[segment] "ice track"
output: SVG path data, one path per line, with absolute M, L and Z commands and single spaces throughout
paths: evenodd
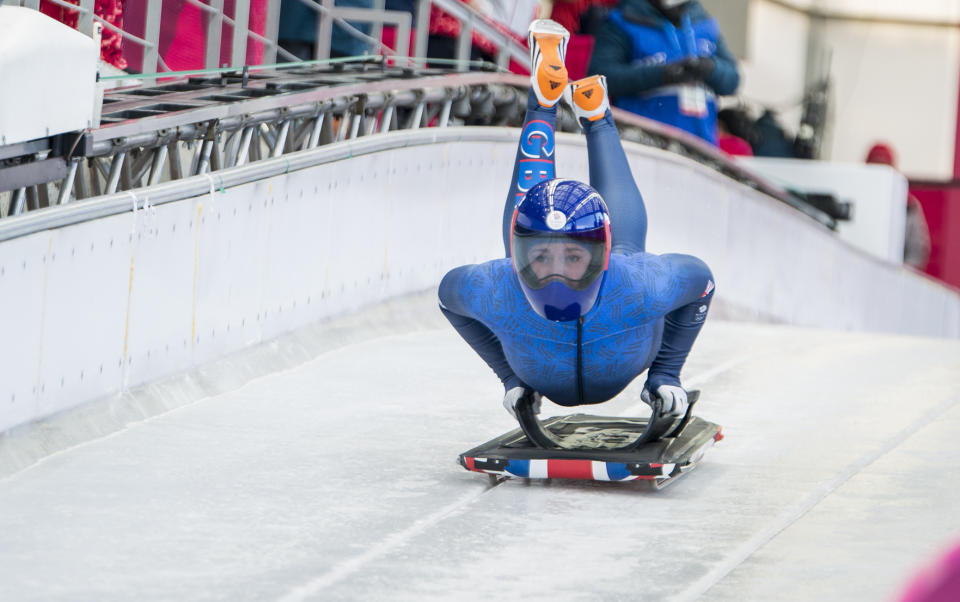
M 314 358 L 62 452 L 0 480 L 0 600 L 695 600 L 890 600 L 914 571 L 960 534 L 960 342 L 709 320 L 684 371 L 685 383 L 703 389 L 698 413 L 724 426 L 725 439 L 694 472 L 659 493 L 640 483 L 527 482 L 515 479 L 496 486 L 454 464 L 457 454 L 514 426 L 500 405 L 501 388 L 490 371 L 438 316 L 390 334 L 354 318 L 348 343 Z M 641 413 L 638 382 L 602 411 L 612 413 Z M 431 294 L 410 299 L 425 316 L 434 311 Z M 545 403 L 545 415 L 568 411 Z

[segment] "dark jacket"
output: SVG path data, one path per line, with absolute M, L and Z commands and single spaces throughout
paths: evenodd
M 709 113 L 704 119 L 707 123 L 693 127 L 681 116 L 674 119 L 671 114 L 672 108 L 661 104 L 656 114 L 648 114 L 639 98 L 664 87 L 664 65 L 694 56 L 708 56 L 714 60 L 714 68 L 702 84 L 716 95 L 732 94 L 740 83 L 735 59 L 720 34 L 715 21 L 697 1 L 688 1 L 675 25 L 646 0 L 622 0 L 617 10 L 613 11 L 598 32 L 590 65 L 590 72 L 606 75 L 611 97 L 616 105 L 703 135 L 701 129 L 716 130 L 716 107 L 711 105 Z
M 590 64 L 590 73 L 597 73 L 606 75 L 611 97 L 630 96 L 663 85 L 663 65 L 651 64 L 635 64 L 632 59 L 633 53 L 633 44 L 630 37 L 618 26 L 608 18 L 598 32 Z M 718 36 L 715 52 L 712 57 L 716 63 L 714 71 L 705 83 L 719 95 L 728 95 L 734 93 L 740 83 L 735 58 L 728 48 L 722 36 Z M 622 0 L 618 8 L 626 20 L 659 29 L 666 27 L 670 22 L 646 0 Z M 712 18 L 698 1 L 692 0 L 687 5 L 684 12 L 695 23 Z

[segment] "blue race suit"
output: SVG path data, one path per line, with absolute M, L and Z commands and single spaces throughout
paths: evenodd
M 611 95 L 616 106 L 640 115 L 680 128 L 713 143 L 717 143 L 717 112 L 716 95 L 733 94 L 739 83 L 736 60 L 723 41 L 716 21 L 696 2 L 689 2 L 675 25 L 645 0 L 625 0 L 617 10 L 611 11 L 598 36 L 595 49 L 591 58 L 590 72 L 606 74 Z M 715 66 L 705 81 L 669 84 L 664 81 L 664 65 L 694 57 L 709 57 Z
M 510 258 L 454 268 L 443 278 L 438 291 L 442 311 L 458 332 L 499 376 L 506 389 L 526 385 L 561 405 L 594 404 L 613 398 L 644 370 L 650 369 L 646 386 L 654 391 L 662 384 L 680 385 L 679 373 L 705 318 L 714 288 L 710 269 L 696 257 L 676 254 L 656 255 L 645 252 L 646 214 L 642 198 L 633 179 L 610 111 L 596 123 L 584 120 L 589 159 L 590 183 L 606 201 L 611 216 L 612 254 L 599 297 L 592 309 L 579 320 L 560 322 L 548 321 L 534 312 L 524 296 Z M 510 221 L 516 204 L 534 184 L 554 177 L 554 133 L 556 109 L 540 107 L 531 91 L 509 195 L 504 210 L 504 243 L 509 256 Z

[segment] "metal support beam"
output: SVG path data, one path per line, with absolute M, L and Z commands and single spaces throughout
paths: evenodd
M 246 164 L 249 152 L 250 143 L 252 136 L 254 126 L 248 126 L 244 128 L 238 147 L 236 159 L 233 166 L 241 166 Z
M 384 109 L 381 116 L 380 133 L 385 133 L 390 130 L 395 113 L 395 106 L 391 101 Z
M 205 65 L 206 69 L 214 69 L 220 67 L 221 42 L 223 23 L 223 16 L 224 0 L 206 0 L 212 10 L 206 14 L 207 21 L 206 30 Z
M 128 185 L 125 181 L 124 186 L 128 189 L 141 186 L 139 185 L 145 175 L 156 153 L 151 149 L 143 149 L 141 150 L 135 150 L 131 152 L 130 157 L 131 161 L 130 166 L 130 181 Z
M 453 102 L 452 98 L 448 98 L 443 104 L 438 123 L 437 127 L 447 127 L 448 125 L 451 109 L 452 104 Z
M 322 128 L 326 114 L 325 112 L 318 114 L 313 123 L 313 126 L 308 137 L 306 138 L 304 146 L 301 150 L 305 150 L 314 148 L 318 146 Z
M 370 36 L 377 40 L 382 40 L 383 23 L 379 21 L 373 23 L 371 30 Z M 379 12 L 385 10 L 386 0 L 373 0 L 372 10 Z
M 204 140 L 202 144 L 198 147 L 197 154 L 198 160 L 195 175 L 201 175 L 207 172 L 210 165 L 210 161 L 211 153 L 216 143 L 212 140 Z
M 275 144 L 276 136 L 270 131 L 270 127 L 267 123 L 263 123 L 258 126 L 258 130 L 261 132 L 269 147 L 272 148 Z
M 91 38 L 93 34 L 94 0 L 79 0 L 79 6 L 82 10 L 78 11 L 78 23 L 77 28 L 79 32 Z
M 349 138 L 353 139 L 357 137 L 362 121 L 366 118 L 362 112 L 359 112 L 354 115 L 352 119 Z
M 293 151 L 302 149 L 309 132 L 312 128 L 312 119 L 307 118 L 305 119 L 295 120 L 292 126 L 293 134 L 289 136 L 287 145 L 290 151 Z
M 209 166 L 211 171 L 216 171 L 226 167 L 224 153 L 219 140 L 216 136 L 212 142 L 211 149 L 213 150 L 209 156 Z
M 322 0 L 321 4 L 325 11 L 323 15 L 318 15 L 317 20 L 318 24 L 317 37 L 317 44 L 315 50 L 315 59 L 326 59 L 330 57 L 330 47 L 332 36 L 332 30 L 333 20 L 330 16 L 331 12 L 334 8 L 334 0 Z
M 265 124 L 261 124 L 253 128 L 250 151 L 250 160 L 253 162 L 261 160 L 263 158 L 262 147 L 263 140 L 262 139 L 262 129 Z
M 170 170 L 170 176 L 171 180 L 178 180 L 183 177 L 181 162 L 180 143 L 176 141 L 168 143 L 168 149 Z
M 88 168 L 90 188 L 90 196 L 100 196 L 102 193 L 102 189 L 100 183 L 100 179 L 103 169 L 98 158 L 90 158 L 88 161 Z
M 144 39 L 149 45 L 144 48 L 143 55 L 143 73 L 156 73 L 160 71 L 159 64 L 160 59 L 159 52 L 160 25 L 162 10 L 162 0 L 146 0 L 146 12 L 144 34 Z M 149 83 L 152 80 L 145 80 Z
M 223 146 L 223 156 L 220 158 L 224 160 L 220 167 L 230 167 L 234 165 L 233 161 L 234 161 L 238 154 L 238 144 L 243 130 L 242 129 L 230 133 L 228 136 L 225 132 L 226 137 Z
M 135 156 L 128 153 L 128 160 L 123 161 L 120 171 L 119 189 L 124 190 L 129 190 L 133 189 L 132 170 Z
M 234 14 L 233 35 L 231 59 L 231 66 L 235 67 L 239 67 L 246 64 L 246 57 L 248 30 L 250 11 L 250 2 L 238 1 L 234 3 Z
M 75 178 L 80 160 L 71 160 L 68 173 L 61 183 L 57 204 L 62 205 L 68 203 L 73 187 Z
M 288 119 L 282 124 L 275 143 L 272 148 L 271 157 L 274 158 L 281 156 L 283 153 L 290 126 L 291 120 Z
M 281 4 L 281 0 L 267 0 L 267 10 L 264 37 L 276 44 L 279 34 L 279 27 Z M 275 45 L 265 44 L 264 53 L 263 64 L 273 64 L 277 62 L 277 48 Z
M 26 188 L 21 188 L 16 190 L 11 200 L 10 206 L 8 211 L 8 215 L 19 215 L 24 212 L 26 197 Z
M 347 135 L 349 131 L 349 127 L 353 116 L 349 110 L 345 110 L 341 117 L 340 127 L 335 140 L 340 141 L 345 140 Z
M 120 152 L 113 157 L 104 193 L 107 194 L 111 194 L 115 193 L 120 179 L 122 168 L 125 162 L 126 152 Z
M 416 11 L 416 35 L 414 52 L 414 56 L 419 59 L 425 58 L 427 54 L 428 42 L 429 16 L 432 2 L 429 0 L 417 0 Z M 425 67 L 426 61 L 417 61 L 416 67 Z
M 91 195 L 88 187 L 89 179 L 89 164 L 82 159 L 78 160 L 80 165 L 79 170 L 79 177 L 75 180 L 77 188 L 75 196 L 77 200 L 87 198 Z
M 496 58 L 496 64 L 500 70 L 508 71 L 511 58 L 511 55 L 508 47 L 501 47 L 497 53 Z
M 419 129 L 422 122 L 425 106 L 425 101 L 421 99 L 417 104 L 412 113 L 405 129 Z
M 62 179 L 67 175 L 68 166 L 62 158 L 57 158 L 26 162 L 0 169 L 0 191 L 11 190 Z
M 148 186 L 152 186 L 159 183 L 168 152 L 168 146 L 161 146 L 155 150 L 151 166 L 150 175 L 148 181 Z
M 472 39 L 473 25 L 472 19 L 462 22 L 462 29 L 457 41 L 456 57 L 456 69 L 462 71 L 468 71 L 472 45 Z

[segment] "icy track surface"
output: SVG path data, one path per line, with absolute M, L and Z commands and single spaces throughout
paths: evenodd
M 254 380 L 231 392 L 202 400 L 53 456 L 0 481 L 0 600 L 619 600 L 890 600 L 916 571 L 960 534 L 960 342 L 709 321 L 684 371 L 686 385 L 703 389 L 698 414 L 723 426 L 726 437 L 695 471 L 659 493 L 643 484 L 512 480 L 496 486 L 455 464 L 456 455 L 515 426 L 500 405 L 501 388 L 493 375 L 451 329 L 438 320 L 412 333 L 376 336 L 330 351 L 307 363 Z M 644 415 L 637 382 L 600 413 Z M 543 415 L 565 412 L 547 403 Z

